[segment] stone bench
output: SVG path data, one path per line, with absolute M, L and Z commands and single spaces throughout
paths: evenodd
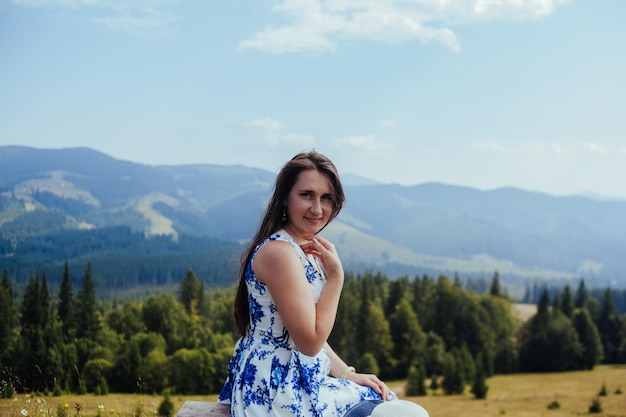
M 196 401 L 186 401 L 175 416 L 178 417 L 230 417 L 230 405 L 212 402 Z

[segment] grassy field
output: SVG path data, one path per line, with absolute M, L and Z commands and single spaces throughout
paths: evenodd
M 496 416 L 519 417 L 536 417 L 540 416 L 557 417 L 589 415 L 611 417 L 626 417 L 626 366 L 601 366 L 592 371 L 551 374 L 522 374 L 503 376 L 496 376 L 488 380 L 489 390 L 487 400 L 475 400 L 471 394 L 445 396 L 439 392 L 423 397 L 414 397 L 406 398 L 420 404 L 427 409 L 432 417 L 483 417 Z M 159 396 L 111 394 L 107 396 L 94 396 L 28 397 L 21 395 L 12 400 L 0 400 L 0 417 L 26 417 L 23 410 L 31 417 L 44 417 L 57 416 L 58 407 L 67 408 L 69 416 L 77 416 L 75 404 L 81 404 L 80 416 L 134 417 L 139 409 L 142 416 L 156 416 L 156 411 L 163 398 Z M 215 401 L 216 396 L 173 396 L 171 399 L 177 411 L 186 400 L 204 401 Z M 608 395 L 599 397 L 602 413 L 590 414 L 587 410 L 604 385 Z M 402 383 L 392 383 L 391 386 L 401 395 Z M 554 409 L 547 408 L 552 403 L 558 403 L 560 408 Z M 615 393 L 618 389 L 625 392 L 621 394 Z
M 454 396 L 432 395 L 425 397 L 407 398 L 418 403 L 428 410 L 431 417 L 481 417 L 496 416 L 519 417 L 535 417 L 542 416 L 557 417 L 590 415 L 588 411 L 593 399 L 597 396 L 604 384 L 608 395 L 599 397 L 603 412 L 591 415 L 613 417 L 626 417 L 626 366 L 601 366 L 591 371 L 548 374 L 520 374 L 504 376 L 498 376 L 488 379 L 489 390 L 486 400 L 477 400 L 470 394 Z M 557 409 L 548 409 L 548 405 L 556 401 L 561 406 Z M 619 389 L 625 392 L 619 395 L 614 392 Z

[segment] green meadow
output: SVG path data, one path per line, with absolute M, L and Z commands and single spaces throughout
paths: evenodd
M 583 371 L 560 373 L 499 375 L 488 379 L 489 390 L 486 400 L 476 400 L 469 392 L 469 387 L 464 394 L 447 396 L 440 392 L 430 392 L 426 397 L 406 397 L 426 407 L 432 417 L 485 417 L 496 416 L 519 417 L 554 417 L 581 416 L 626 417 L 626 384 L 626 365 L 617 366 L 601 365 L 590 371 Z M 18 394 L 14 399 L 0 399 L 0 417 L 58 417 L 62 416 L 105 417 L 122 417 L 157 416 L 157 410 L 164 397 L 158 396 L 131 394 L 111 394 L 104 396 L 86 395 L 42 396 Z M 187 401 L 216 401 L 216 395 L 198 396 L 174 396 L 170 397 L 176 411 Z M 401 397 L 404 381 L 389 383 Z M 602 411 L 590 414 L 589 409 L 595 398 L 598 402 Z

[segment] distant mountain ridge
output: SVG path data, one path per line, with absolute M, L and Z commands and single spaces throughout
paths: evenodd
M 580 196 L 558 197 L 511 188 L 483 191 L 470 188 L 434 183 L 405 186 L 380 183 L 346 174 L 345 183 L 347 200 L 340 217 L 323 232 L 336 243 L 347 270 L 380 270 L 386 273 L 433 274 L 441 273 L 489 277 L 497 270 L 502 278 L 520 281 L 551 279 L 574 280 L 582 278 L 599 285 L 626 286 L 626 201 L 593 199 Z M 148 236 L 169 235 L 175 240 L 183 236 L 202 236 L 229 242 L 245 242 L 254 232 L 274 181 L 275 173 L 253 167 L 209 165 L 153 166 L 118 160 L 88 148 L 40 149 L 18 146 L 0 146 L 0 256 L 10 256 L 25 238 L 68 230 L 85 230 L 124 226 Z M 55 217 L 29 229 L 28 224 L 37 213 Z

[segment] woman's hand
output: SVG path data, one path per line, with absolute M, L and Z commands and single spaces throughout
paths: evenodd
M 315 236 L 309 241 L 300 246 L 306 255 L 313 255 L 319 258 L 326 273 L 329 278 L 336 278 L 343 279 L 344 275 L 342 264 L 335 247 L 331 242 L 320 236 Z
M 368 386 L 372 388 L 376 392 L 381 395 L 381 396 L 384 401 L 388 401 L 391 395 L 391 391 L 388 386 L 375 375 L 371 374 L 365 374 L 352 372 L 345 378 L 351 381 L 363 386 Z

